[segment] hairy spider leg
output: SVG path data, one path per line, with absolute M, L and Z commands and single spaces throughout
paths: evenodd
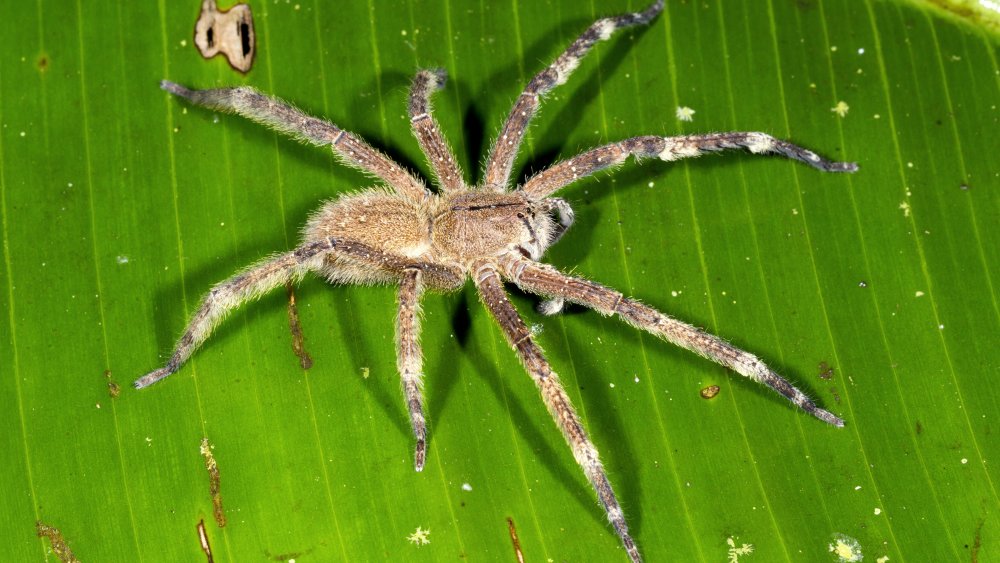
M 768 386 L 807 413 L 833 426 L 843 427 L 844 420 L 819 407 L 806 395 L 772 370 L 759 358 L 693 326 L 673 318 L 641 303 L 625 297 L 621 293 L 591 281 L 567 275 L 548 265 L 532 261 L 516 255 L 508 254 L 500 258 L 500 265 L 506 278 L 525 291 L 547 297 L 554 296 L 588 307 L 606 316 L 617 315 L 633 326 L 700 355 L 753 380 Z
M 419 341 L 420 329 L 420 300 L 423 290 L 421 279 L 422 275 L 419 269 L 410 269 L 405 272 L 398 293 L 398 310 L 396 327 L 397 347 L 397 367 L 401 377 L 402 386 L 416 442 L 414 459 L 416 472 L 422 471 L 425 463 L 426 451 L 426 422 L 423 410 L 423 377 L 421 345 Z
M 617 500 L 599 457 L 598 451 L 590 440 L 557 375 L 551 368 L 540 348 L 533 340 L 530 331 L 509 300 L 496 266 L 484 261 L 478 261 L 473 265 L 474 279 L 481 298 L 486 307 L 499 325 L 541 393 L 543 401 L 571 448 L 575 458 L 595 490 L 608 518 L 633 562 L 641 562 L 641 556 L 629 533 L 623 512 Z
M 300 279 L 306 272 L 317 269 L 325 249 L 320 245 L 304 245 L 293 251 L 269 258 L 214 286 L 203 299 L 197 311 L 192 317 L 166 365 L 143 376 L 134 383 L 135 388 L 147 387 L 175 372 L 209 336 L 217 324 L 231 311 L 247 301 L 253 300 L 287 282 Z
M 164 79 L 161 83 L 162 89 L 186 99 L 195 104 L 214 109 L 238 114 L 305 142 L 320 146 L 331 146 L 334 153 L 345 163 L 382 180 L 397 193 L 414 201 L 423 201 L 429 194 L 422 181 L 356 135 L 343 130 L 331 123 L 308 115 L 284 101 L 265 95 L 250 87 L 193 90 Z
M 622 164 L 630 155 L 639 158 L 656 157 L 665 161 L 672 161 L 699 156 L 707 152 L 714 152 L 730 149 L 746 149 L 755 154 L 777 153 L 788 158 L 800 161 L 826 172 L 855 172 L 858 168 L 856 163 L 830 161 L 807 149 L 759 132 L 728 132 L 672 137 L 638 136 L 592 149 L 566 160 L 559 162 L 531 177 L 521 189 L 534 198 L 544 198 L 579 179 L 603 169 Z
M 409 104 L 408 108 L 412 130 L 437 179 L 441 191 L 445 193 L 463 191 L 467 191 L 463 173 L 447 141 L 442 134 L 439 125 L 433 115 L 430 98 L 435 91 L 444 87 L 447 75 L 443 69 L 425 69 L 417 73 L 411 86 Z
M 492 191 L 507 191 L 512 168 L 527 127 L 540 105 L 540 97 L 566 81 L 582 59 L 597 42 L 609 39 L 614 32 L 625 27 L 647 24 L 663 10 L 664 0 L 658 0 L 641 12 L 627 14 L 599 19 L 585 31 L 548 67 L 533 77 L 516 101 L 493 146 L 486 167 L 484 178 L 485 189 Z
M 323 240 L 308 242 L 289 252 L 267 259 L 216 285 L 210 290 L 189 322 L 165 367 L 152 371 L 134 382 L 136 388 L 146 387 L 174 373 L 208 337 L 217 324 L 231 311 L 247 301 L 255 299 L 288 281 L 298 281 L 307 272 L 324 272 L 333 266 L 326 258 L 332 255 L 343 257 L 399 278 L 408 270 L 419 270 L 433 287 L 442 288 L 460 287 L 462 280 L 460 274 L 445 266 L 423 262 L 383 252 L 358 242 L 332 237 Z

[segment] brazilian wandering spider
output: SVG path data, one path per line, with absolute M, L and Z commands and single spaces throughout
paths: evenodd
M 856 164 L 827 161 L 808 150 L 759 132 L 732 132 L 672 137 L 640 136 L 594 148 L 537 173 L 520 186 L 510 186 L 512 166 L 529 123 L 539 107 L 541 97 L 565 81 L 596 42 L 609 39 L 617 29 L 651 22 L 662 10 L 665 2 L 658 0 L 643 11 L 597 20 L 545 69 L 534 77 L 517 99 L 489 155 L 482 185 L 469 187 L 431 113 L 430 96 L 444 85 L 444 71 L 421 70 L 412 83 L 408 108 L 412 129 L 437 179 L 438 192 L 428 191 L 424 182 L 351 133 L 247 87 L 194 91 L 165 80 L 162 89 L 209 108 L 237 113 L 310 143 L 330 147 L 343 162 L 377 177 L 385 184 L 327 202 L 310 218 L 304 230 L 303 243 L 291 252 L 273 255 L 212 288 L 189 323 L 166 365 L 136 380 L 135 387 L 144 388 L 177 371 L 231 309 L 313 271 L 333 283 L 398 284 L 397 364 L 416 442 L 415 468 L 423 470 L 427 438 L 422 389 L 422 355 L 419 343 L 419 301 L 424 290 L 455 292 L 471 277 L 486 308 L 500 326 L 538 388 L 551 415 L 565 437 L 632 561 L 642 560 L 594 447 L 562 386 L 528 328 L 506 295 L 504 281 L 546 299 L 539 308 L 544 314 L 558 314 L 566 300 L 608 315 L 617 315 L 630 324 L 705 357 L 775 390 L 807 413 L 834 426 L 843 426 L 843 420 L 823 409 L 752 354 L 597 283 L 569 275 L 539 261 L 546 250 L 566 233 L 575 218 L 569 203 L 551 194 L 584 177 L 624 162 L 630 156 L 674 161 L 724 149 L 744 148 L 754 153 L 777 153 L 827 172 L 854 172 Z

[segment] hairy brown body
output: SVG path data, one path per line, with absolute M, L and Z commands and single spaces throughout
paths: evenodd
M 663 0 L 658 0 L 641 12 L 597 20 L 548 67 L 534 77 L 516 101 L 489 155 L 481 186 L 468 186 L 431 112 L 430 95 L 444 84 L 444 71 L 421 70 L 412 82 L 409 109 L 412 130 L 429 163 L 437 184 L 437 193 L 427 189 L 424 182 L 354 135 L 247 87 L 195 91 L 164 80 L 162 88 L 206 107 L 235 112 L 308 142 L 330 147 L 344 163 L 358 167 L 385 184 L 327 202 L 307 221 L 302 244 L 292 251 L 270 257 L 212 288 L 193 316 L 166 365 L 136 380 L 136 387 L 146 387 L 178 370 L 229 311 L 246 301 L 312 272 L 338 283 L 390 283 L 398 285 L 397 366 L 416 443 L 414 463 L 419 472 L 425 463 L 427 431 L 423 408 L 423 378 L 419 331 L 419 304 L 423 290 L 454 291 L 472 279 L 483 302 L 518 355 L 589 481 L 632 562 L 642 559 L 597 453 L 559 380 L 530 331 L 506 295 L 504 281 L 548 299 L 538 307 L 543 314 L 556 314 L 566 300 L 617 317 L 636 327 L 703 356 L 773 389 L 804 411 L 832 425 L 842 426 L 844 421 L 819 406 L 749 352 L 599 284 L 563 273 L 539 261 L 547 248 L 563 236 L 575 220 L 570 204 L 552 194 L 577 180 L 626 161 L 630 157 L 673 161 L 715 151 L 740 148 L 756 153 L 774 152 L 828 172 L 852 172 L 855 164 L 829 161 L 802 147 L 754 131 L 668 137 L 640 136 L 594 148 L 543 170 L 516 188 L 510 185 L 512 167 L 526 129 L 544 94 L 566 81 L 590 48 L 623 27 L 648 23 L 663 9 Z
M 462 192 L 440 196 L 432 194 L 420 202 L 411 201 L 379 189 L 372 189 L 327 202 L 311 217 L 304 230 L 303 243 L 323 241 L 332 237 L 353 240 L 385 253 L 393 253 L 418 261 L 435 263 L 454 271 L 463 281 L 467 278 L 474 261 L 486 257 L 496 258 L 513 251 L 529 257 L 539 257 L 551 242 L 557 224 L 549 214 L 553 206 L 543 202 L 533 202 L 523 193 Z M 403 278 L 403 272 L 388 268 L 371 268 L 368 262 L 348 255 L 328 255 L 323 273 L 332 281 L 344 283 L 375 283 L 398 282 Z M 457 290 L 461 285 L 447 284 L 441 286 L 427 285 L 430 289 L 445 291 Z

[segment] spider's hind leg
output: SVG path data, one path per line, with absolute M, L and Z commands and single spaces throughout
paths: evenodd
M 342 129 L 332 123 L 311 116 L 279 99 L 265 95 L 250 87 L 242 87 L 196 90 L 163 79 L 160 85 L 162 89 L 188 100 L 192 103 L 216 110 L 238 114 L 305 142 L 321 146 L 330 146 L 335 154 L 345 163 L 381 179 L 401 195 L 414 201 L 423 201 L 427 195 L 423 182 L 358 136 Z
M 641 562 L 641 556 L 628 530 L 624 515 L 601 462 L 596 448 L 589 438 L 562 385 L 538 346 L 533 340 L 529 329 L 509 300 L 501 282 L 498 270 L 488 263 L 480 262 L 473 265 L 474 279 L 482 301 L 503 331 L 508 341 L 514 348 L 538 388 L 551 415 L 572 449 L 576 460 L 597 493 L 598 499 L 627 552 L 631 562 Z
M 775 372 L 755 356 L 730 344 L 722 339 L 626 297 L 621 293 L 591 281 L 567 275 L 548 265 L 527 260 L 519 256 L 508 255 L 501 258 L 500 264 L 507 278 L 523 290 L 544 296 L 559 297 L 588 307 L 604 315 L 617 315 L 630 324 L 676 345 L 694 352 L 744 376 L 767 386 L 807 413 L 837 428 L 844 426 L 844 421 L 832 413 L 821 408 L 805 394 Z
M 204 298 L 199 308 L 189 322 L 166 365 L 147 374 L 134 382 L 135 388 L 144 388 L 174 373 L 208 337 L 219 322 L 230 312 L 245 302 L 254 299 L 275 288 L 298 278 L 307 272 L 315 270 L 320 265 L 316 260 L 329 246 L 314 243 L 304 245 L 293 251 L 276 256 L 254 265 L 233 277 L 214 286 Z
M 422 389 L 423 385 L 422 356 L 419 340 L 419 301 L 422 291 L 420 269 L 406 270 L 400 286 L 398 297 L 399 304 L 397 320 L 397 365 L 416 442 L 415 449 L 415 470 L 419 472 L 423 470 L 426 454 L 426 424 L 423 408 Z

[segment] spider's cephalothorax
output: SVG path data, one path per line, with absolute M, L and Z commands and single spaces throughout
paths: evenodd
M 560 226 L 549 213 L 558 205 L 561 210 L 569 206 L 556 198 L 534 200 L 522 192 L 500 192 L 472 191 L 467 189 L 440 196 L 430 193 L 419 203 L 382 190 L 371 190 L 329 202 L 313 215 L 306 227 L 304 239 L 308 243 L 321 243 L 329 238 L 349 239 L 379 251 L 440 264 L 453 269 L 462 284 L 475 261 L 484 257 L 498 257 L 514 250 L 531 259 L 538 259 L 552 242 Z M 332 281 L 359 282 L 380 282 L 401 279 L 405 270 L 381 269 L 358 264 L 349 257 L 334 254 L 326 257 L 327 266 L 323 271 Z M 429 286 L 438 290 L 457 289 L 452 283 L 446 286 Z
M 595 148 L 542 170 L 517 188 L 510 185 L 511 169 L 527 127 L 543 95 L 565 81 L 593 45 L 623 27 L 648 23 L 663 10 L 663 0 L 658 0 L 643 11 L 597 20 L 548 67 L 535 76 L 517 99 L 491 150 L 481 186 L 469 187 L 431 113 L 430 96 L 445 83 L 443 71 L 419 71 L 411 87 L 409 109 L 412 128 L 437 180 L 437 192 L 356 136 L 247 87 L 194 91 L 164 80 L 162 88 L 199 105 L 240 114 L 311 143 L 329 147 L 344 162 L 381 179 L 382 186 L 332 200 L 310 217 L 301 245 L 289 252 L 272 256 L 212 288 L 189 323 L 166 365 L 136 380 L 135 387 L 144 388 L 178 370 L 227 313 L 244 302 L 313 271 L 337 283 L 390 283 L 398 285 L 397 364 L 416 442 L 415 467 L 422 470 L 426 451 L 426 425 L 423 412 L 422 359 L 419 343 L 419 298 L 425 289 L 448 291 L 459 289 L 471 277 L 485 305 L 521 359 L 588 479 L 631 560 L 641 560 L 597 453 L 558 378 L 505 293 L 504 281 L 547 299 L 539 309 L 548 315 L 558 312 L 566 300 L 608 315 L 617 315 L 630 324 L 701 355 L 773 389 L 806 412 L 832 425 L 843 426 L 843 420 L 823 409 L 753 355 L 699 329 L 631 299 L 610 288 L 562 272 L 539 261 L 547 248 L 558 240 L 574 222 L 571 206 L 552 194 L 576 180 L 624 162 L 629 157 L 655 157 L 667 162 L 725 149 L 743 148 L 755 153 L 777 153 L 829 172 L 854 172 L 855 164 L 829 161 L 802 147 L 757 132 L 732 132 L 673 137 L 639 136 Z

